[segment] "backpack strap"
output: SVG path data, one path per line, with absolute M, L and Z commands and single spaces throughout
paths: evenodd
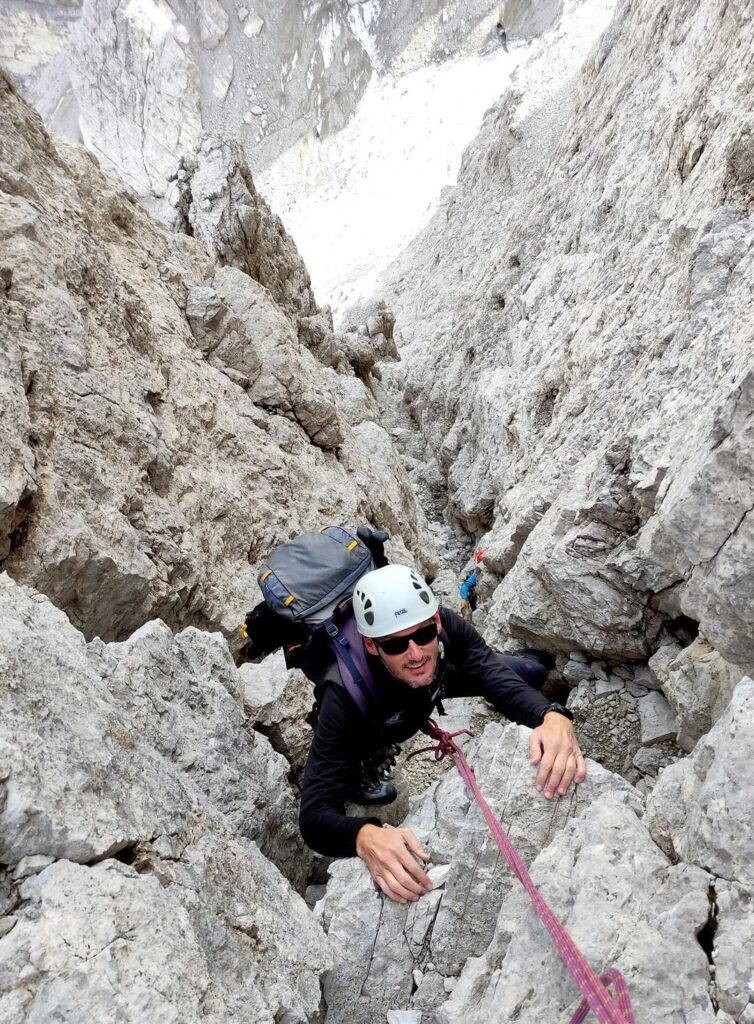
M 447 653 L 448 637 L 444 627 L 441 627 L 439 634 L 440 648 L 440 655 L 438 665 L 438 674 L 436 680 L 437 685 L 435 693 L 433 697 L 433 707 L 440 716 L 447 716 L 443 703 L 444 689 L 443 679 L 447 665 Z
M 378 709 L 380 701 L 378 689 L 371 671 L 362 639 L 356 628 L 355 618 L 351 615 L 339 628 L 331 618 L 322 623 L 328 635 L 330 644 L 336 656 L 340 676 L 347 691 L 365 718 Z

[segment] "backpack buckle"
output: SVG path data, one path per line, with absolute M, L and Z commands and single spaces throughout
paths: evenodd
M 332 619 L 328 619 L 322 624 L 330 638 L 342 645 L 347 642 L 340 632 L 337 626 Z

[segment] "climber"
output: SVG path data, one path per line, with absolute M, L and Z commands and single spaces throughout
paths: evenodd
M 581 783 L 587 774 L 568 710 L 538 692 L 553 662 L 546 652 L 529 651 L 517 656 L 502 655 L 489 647 L 478 633 L 454 612 L 440 606 L 422 576 L 406 566 L 391 564 L 367 573 L 355 585 L 353 601 L 357 627 L 363 641 L 379 702 L 372 714 L 364 716 L 341 682 L 334 662 L 324 665 L 318 687 L 313 739 L 305 769 L 299 823 L 306 844 L 329 857 L 361 856 L 380 890 L 398 902 L 415 901 L 432 887 L 429 879 L 415 858 L 427 861 L 430 857 L 409 829 L 382 828 L 378 818 L 345 816 L 345 802 L 390 803 L 397 792 L 379 771 L 379 761 L 420 730 L 435 709 L 443 715 L 443 701 L 454 697 L 483 696 L 509 719 L 531 727 L 530 750 L 532 764 L 537 766 L 535 786 L 548 799 L 565 795 L 572 783 Z M 373 778 L 360 775 L 367 754 L 372 752 Z
M 501 45 L 506 52 L 508 52 L 507 38 L 507 34 L 503 24 L 501 21 L 498 21 L 496 27 L 496 32 L 499 39 Z
M 484 554 L 487 548 L 480 548 L 476 554 L 476 565 L 462 578 L 459 589 L 460 599 L 460 604 L 459 608 L 461 616 L 468 622 L 472 622 L 473 612 L 477 607 L 478 601 L 476 589 L 480 581 Z

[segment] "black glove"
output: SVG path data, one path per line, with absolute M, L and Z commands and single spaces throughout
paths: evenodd
M 303 642 L 307 635 L 305 627 L 286 619 L 272 611 L 263 600 L 252 611 L 247 614 L 243 626 L 238 630 L 246 642 L 241 652 L 246 660 L 253 660 L 273 652 L 283 646 L 296 642 Z
M 363 542 L 370 552 L 377 568 L 383 567 L 389 563 L 384 552 L 384 544 L 389 538 L 388 532 L 383 530 L 373 531 L 369 526 L 362 526 L 357 529 L 357 537 Z

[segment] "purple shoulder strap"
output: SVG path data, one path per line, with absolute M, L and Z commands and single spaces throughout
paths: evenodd
M 347 691 L 365 717 L 379 706 L 379 692 L 371 670 L 362 638 L 357 629 L 354 617 L 350 616 L 339 628 L 332 624 L 326 624 L 327 631 L 336 656 L 339 672 Z

